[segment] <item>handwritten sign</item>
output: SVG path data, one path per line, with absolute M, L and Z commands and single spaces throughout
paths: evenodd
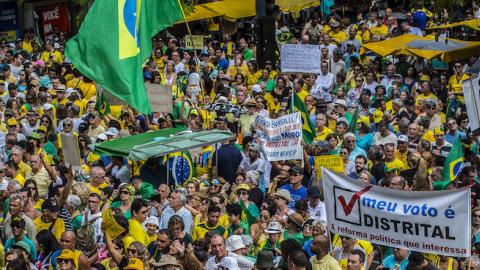
M 72 169 L 79 171 L 81 169 L 82 161 L 80 153 L 78 141 L 78 137 L 76 135 L 68 134 L 61 134 L 62 151 L 65 164 L 72 167 Z
M 344 172 L 344 165 L 343 161 L 341 157 L 337 155 L 324 155 L 320 156 L 315 156 L 314 159 L 315 164 L 315 168 L 317 175 L 317 177 L 319 180 L 322 176 L 322 167 L 326 168 L 337 173 L 343 174 Z
M 204 45 L 204 36 L 202 35 L 186 35 L 185 38 L 184 42 L 186 50 L 187 49 L 192 49 L 199 50 L 203 49 Z M 192 42 L 193 40 L 193 44 Z
M 147 83 L 146 86 L 148 98 L 153 112 L 172 113 L 173 111 L 172 91 L 170 87 L 165 86 L 158 84 L 153 84 Z
M 281 69 L 282 73 L 295 73 L 316 74 L 320 74 L 321 70 L 320 67 L 321 51 L 319 45 L 290 44 L 286 44 L 281 47 L 280 57 L 281 55 Z
M 114 239 L 120 235 L 125 231 L 124 228 L 119 225 L 115 219 L 112 212 L 110 208 L 108 209 L 102 213 L 102 223 L 103 221 L 102 227 L 105 228 L 105 232 L 113 239 Z
M 301 144 L 302 136 L 302 126 L 300 113 L 289 114 L 276 119 L 272 119 L 259 115 L 258 114 L 255 120 L 256 134 L 266 158 L 269 161 L 290 160 L 303 158 L 303 153 Z

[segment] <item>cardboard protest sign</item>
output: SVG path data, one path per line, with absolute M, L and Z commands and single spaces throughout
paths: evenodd
M 403 191 L 372 185 L 367 185 L 360 181 L 336 174 L 324 168 L 323 172 L 323 188 L 325 196 L 328 226 L 329 230 L 333 233 L 353 238 L 366 240 L 376 244 L 454 257 L 469 257 L 471 252 L 470 238 L 471 226 L 471 189 L 420 192 L 414 191 Z
M 204 41 L 204 36 L 202 35 L 185 35 L 184 42 L 186 50 L 187 49 L 192 49 L 199 50 L 203 49 L 204 45 L 203 43 Z M 193 40 L 193 44 L 192 42 Z
M 62 151 L 65 164 L 72 167 L 72 169 L 79 171 L 81 169 L 82 161 L 80 153 L 78 141 L 78 137 L 76 135 L 68 134 L 61 134 Z
M 107 102 L 110 106 L 119 105 L 123 105 L 127 104 L 120 99 L 111 94 L 110 92 L 98 84 L 96 82 L 95 85 L 97 92 L 103 90 L 103 92 L 107 100 Z
M 293 44 L 286 44 L 282 45 L 280 54 L 281 60 L 281 73 L 295 73 L 316 74 L 320 74 L 321 54 L 320 45 Z
M 102 220 L 103 226 L 105 229 L 105 233 L 106 233 L 113 239 L 114 239 L 124 232 L 124 228 L 119 225 L 116 221 L 110 208 L 109 208 L 102 213 Z
M 276 119 L 272 119 L 259 115 L 258 114 L 255 120 L 256 134 L 266 158 L 269 161 L 289 160 L 296 159 L 303 159 L 303 152 L 301 144 L 302 136 L 302 125 L 300 115 L 300 113 L 293 113 L 280 117 Z
M 316 156 L 314 157 L 315 169 L 317 174 L 317 178 L 320 179 L 322 178 L 322 167 L 333 171 L 337 173 L 342 174 L 344 173 L 344 163 L 341 157 L 337 155 L 324 155 L 320 156 Z
M 466 80 L 462 83 L 462 90 L 464 95 L 464 99 L 467 111 L 469 121 L 469 125 L 472 131 L 474 131 L 480 127 L 480 78 L 478 75 L 477 77 Z
M 148 98 L 153 112 L 161 112 L 172 113 L 173 109 L 172 92 L 170 87 L 159 84 L 152 84 L 148 83 L 145 84 L 147 91 Z

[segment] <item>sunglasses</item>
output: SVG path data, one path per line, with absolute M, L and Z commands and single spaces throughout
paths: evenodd
M 240 192 L 237 194 L 242 195 L 248 195 L 248 193 L 246 192 Z
M 57 262 L 58 260 L 58 264 L 67 264 L 73 262 L 71 260 L 63 259 L 58 259 Z
M 137 252 L 137 250 L 135 249 L 128 248 L 127 251 L 127 253 L 136 254 Z
M 121 194 L 130 194 L 130 192 L 125 190 L 120 191 Z

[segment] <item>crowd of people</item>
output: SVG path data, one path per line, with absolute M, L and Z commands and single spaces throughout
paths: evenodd
M 329 270 L 392 269 L 477 269 L 480 238 L 480 184 L 478 177 L 480 132 L 470 129 L 461 83 L 471 77 L 466 71 L 477 60 L 476 56 L 449 63 L 404 55 L 382 57 L 369 52 L 360 55 L 362 45 L 406 34 L 440 36 L 447 33 L 430 31 L 427 27 L 448 22 L 448 11 L 433 13 L 418 3 L 406 12 L 376 2 L 353 19 L 339 14 L 334 5 L 327 10 L 314 8 L 295 14 L 283 15 L 276 27 L 277 44 L 321 44 L 321 74 L 282 74 L 277 60 L 267 60 L 260 68 L 256 60 L 256 44 L 245 27 L 230 36 L 214 30 L 196 52 L 184 48 L 182 39 L 164 31 L 152 39 L 153 52 L 143 69 L 145 82 L 170 86 L 173 94 L 173 113 L 157 112 L 145 116 L 127 105 L 110 106 L 109 112 L 96 107 L 97 88 L 93 80 L 82 75 L 64 53 L 68 35 L 58 32 L 49 40 L 40 39 L 32 28 L 25 30 L 23 37 L 12 43 L 0 41 L 0 184 L 2 211 L 0 266 L 8 270 L 43 269 L 137 269 L 315 269 Z M 472 229 L 472 259 L 468 260 L 418 252 L 404 248 L 394 248 L 329 233 L 324 198 L 331 194 L 324 194 L 314 156 L 338 155 L 343 159 L 344 174 L 352 180 L 405 192 L 472 187 Z M 174 164 L 164 157 L 134 162 L 122 156 L 96 154 L 89 145 L 173 127 L 196 131 L 216 129 L 230 131 L 236 135 L 234 140 L 190 150 L 193 175 L 173 177 Z M 267 161 L 258 140 L 254 123 L 257 115 L 275 118 L 289 114 L 292 95 L 297 95 L 305 105 L 316 134 L 313 143 L 303 143 L 303 160 Z M 455 181 L 444 183 L 442 177 L 445 161 L 454 144 L 462 142 L 464 163 Z M 65 166 L 61 139 L 63 134 L 77 137 L 82 163 L 80 171 Z M 475 4 L 461 19 L 478 17 Z M 393 13 L 406 15 L 404 20 Z

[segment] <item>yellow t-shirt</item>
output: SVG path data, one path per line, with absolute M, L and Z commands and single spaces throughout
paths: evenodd
M 321 141 L 325 140 L 328 135 L 333 133 L 333 131 L 327 127 L 324 127 L 322 131 L 323 132 L 319 132 L 317 131 L 315 139 L 315 141 Z
M 108 186 L 108 184 L 104 182 L 105 183 L 100 184 L 98 188 L 92 185 L 90 184 L 92 183 L 88 183 L 87 186 L 88 187 L 90 192 L 92 193 L 96 193 L 100 195 L 102 194 L 101 190 L 99 190 Z
M 38 233 L 39 231 L 44 230 L 50 230 L 56 238 L 56 239 L 60 240 L 61 236 L 65 230 L 65 225 L 63 219 L 59 217 L 56 219 L 53 228 L 50 229 L 52 223 L 51 222 L 47 223 L 43 222 L 40 215 L 40 217 L 38 217 L 34 220 L 34 224 Z
M 220 235 L 221 235 L 226 239 L 227 239 L 228 233 L 227 229 L 219 224 L 213 227 L 208 227 L 206 223 L 200 223 L 194 227 L 192 235 L 192 238 L 195 242 L 195 240 L 204 238 L 206 233 L 210 231 L 215 231 Z
M 388 35 L 388 28 L 387 26 L 382 24 L 381 26 L 376 25 L 371 27 L 370 30 L 370 31 L 372 34 L 373 35 L 385 36 Z
M 348 37 L 346 33 L 342 31 L 337 32 L 339 33 L 334 33 L 334 31 L 331 31 L 328 33 L 331 38 L 335 41 L 336 44 L 340 46 Z
M 60 64 L 64 62 L 63 56 L 61 52 L 55 50 L 51 52 L 45 51 L 41 53 L 40 59 L 46 63 L 51 59 L 55 62 Z M 51 66 L 51 64 L 47 65 L 50 66 Z
M 18 173 L 20 173 L 23 177 L 27 177 L 25 176 L 32 171 L 31 167 L 24 162 L 22 161 L 21 160 L 18 166 Z
M 400 171 L 407 169 L 409 169 L 408 168 L 402 161 L 397 158 L 393 159 L 395 160 L 389 162 L 385 161 L 385 165 L 387 169 L 387 170 L 396 168 L 397 169 Z
M 147 246 L 150 242 L 150 238 L 147 233 L 145 229 L 143 227 L 140 222 L 132 218 L 132 219 L 129 220 L 129 233 L 135 240 L 140 242 L 144 245 Z

